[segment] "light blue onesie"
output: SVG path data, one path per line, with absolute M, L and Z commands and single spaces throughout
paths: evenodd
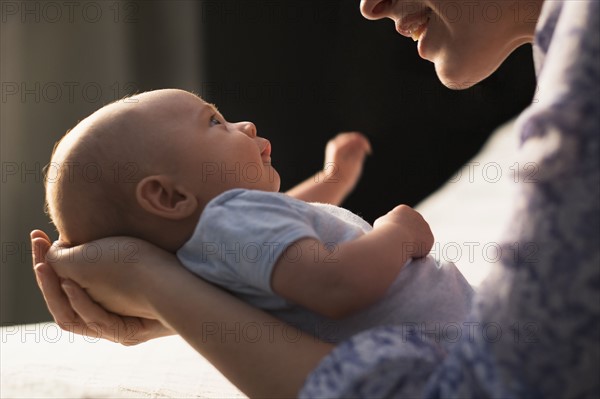
M 470 306 L 473 290 L 455 266 L 448 263 L 439 264 L 431 257 L 410 261 L 401 271 L 384 298 L 376 304 L 348 318 L 333 321 L 288 301 L 274 293 L 270 284 L 273 267 L 280 256 L 288 256 L 291 262 L 301 254 L 292 248 L 284 254 L 286 248 L 303 238 L 315 238 L 333 250 L 330 260 L 335 260 L 335 248 L 338 243 L 355 239 L 373 228 L 360 217 L 342 208 L 327 204 L 307 203 L 283 194 L 241 189 L 234 189 L 219 195 L 206 206 L 193 235 L 176 254 L 186 268 L 203 278 L 222 287 L 247 302 L 262 309 L 310 334 L 331 342 L 338 342 L 366 329 L 382 325 L 401 325 L 408 329 L 451 342 L 461 327 Z

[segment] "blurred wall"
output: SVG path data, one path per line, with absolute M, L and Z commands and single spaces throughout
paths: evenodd
M 134 92 L 164 87 L 179 87 L 193 90 L 198 86 L 201 76 L 200 62 L 202 51 L 201 28 L 198 3 L 191 1 L 114 2 L 109 1 L 56 2 L 36 1 L 1 1 L 1 90 L 0 108 L 2 181 L 0 206 L 2 258 L 0 273 L 1 288 L 0 323 L 9 324 L 46 320 L 50 318 L 34 280 L 28 234 L 34 228 L 43 228 L 56 239 L 56 234 L 43 211 L 42 168 L 48 163 L 54 143 L 79 121 L 103 105 Z
M 374 152 L 367 162 L 362 181 L 345 205 L 370 221 L 400 203 L 415 204 L 438 187 L 478 150 L 494 128 L 523 109 L 533 97 L 534 83 L 530 46 L 521 47 L 496 74 L 469 90 L 457 92 L 445 88 L 437 81 L 432 64 L 419 58 L 413 42 L 396 34 L 390 21 L 366 21 L 359 13 L 358 0 L 156 0 L 152 1 L 83 1 L 79 2 L 1 1 L 1 157 L 2 171 L 0 215 L 2 253 L 0 322 L 8 324 L 48 320 L 49 316 L 34 282 L 28 236 L 31 229 L 42 226 L 56 237 L 43 212 L 42 168 L 48 161 L 54 143 L 75 123 L 106 103 L 133 92 L 168 87 L 178 87 L 195 91 L 216 105 L 230 121 L 253 120 L 261 134 L 273 142 L 273 162 L 282 177 L 284 191 L 322 166 L 324 144 L 341 130 L 360 130 L 369 136 Z

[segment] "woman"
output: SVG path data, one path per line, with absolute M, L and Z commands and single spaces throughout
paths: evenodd
M 293 329 L 188 274 L 172 257 L 139 242 L 143 263 L 128 265 L 110 263 L 77 266 L 84 253 L 80 247 L 74 250 L 75 261 L 70 279 L 62 282 L 43 259 L 50 246 L 48 238 L 40 231 L 32 233 L 36 275 L 52 315 L 65 328 L 82 334 L 86 323 L 97 323 L 106 338 L 129 344 L 177 332 L 249 396 L 349 397 L 411 396 L 496 397 L 597 397 L 600 391 L 597 375 L 600 350 L 597 338 L 600 333 L 600 238 L 599 91 L 600 70 L 599 3 L 595 0 L 571 1 L 548 0 L 516 1 L 441 1 L 362 0 L 361 11 L 367 19 L 392 18 L 399 33 L 419 39 L 419 55 L 434 62 L 439 79 L 450 88 L 465 88 L 487 77 L 519 45 L 533 41 L 539 89 L 535 103 L 520 116 L 516 128 L 529 161 L 536 161 L 535 175 L 520 174 L 520 200 L 516 203 L 501 262 L 480 289 L 469 320 L 459 332 L 458 343 L 448 352 L 426 337 L 408 334 L 393 328 L 380 328 L 362 333 L 336 347 L 300 335 L 297 340 L 291 340 Z M 219 322 L 221 326 L 250 323 L 268 327 L 257 342 L 238 342 L 218 334 L 206 334 L 204 321 Z M 147 318 L 122 317 L 104 311 L 79 286 L 108 308 L 116 302 Z M 66 251 L 50 251 L 52 257 L 67 257 Z

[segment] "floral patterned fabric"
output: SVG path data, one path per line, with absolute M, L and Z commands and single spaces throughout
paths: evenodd
M 505 236 L 503 258 L 478 290 L 468 321 L 463 323 L 454 346 L 446 349 L 426 334 L 415 334 L 390 327 L 369 330 L 337 346 L 309 376 L 300 394 L 301 398 L 340 397 L 444 397 L 491 397 L 512 398 L 535 397 L 600 397 L 600 201 L 600 2 L 596 0 L 546 0 L 537 26 L 534 53 L 539 86 L 532 104 L 518 119 L 516 128 L 521 140 L 524 168 L 519 180 L 519 192 L 510 229 Z

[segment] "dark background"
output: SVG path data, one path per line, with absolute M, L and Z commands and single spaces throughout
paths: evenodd
M 283 191 L 322 167 L 324 147 L 328 139 L 340 131 L 357 130 L 367 135 L 372 143 L 373 155 L 368 159 L 362 180 L 345 205 L 371 222 L 399 203 L 414 205 L 436 189 L 477 152 L 493 129 L 519 112 L 531 101 L 535 85 L 530 45 L 519 49 L 499 71 L 485 81 L 468 90 L 455 91 L 445 88 L 436 77 L 432 63 L 419 58 L 414 41 L 396 34 L 391 20 L 369 22 L 360 15 L 358 1 L 309 0 L 276 2 L 278 7 L 272 7 L 273 1 L 235 1 L 227 0 L 205 7 L 205 34 L 208 39 L 205 56 L 207 78 L 200 93 L 209 101 L 216 103 L 228 120 L 253 120 L 261 134 L 273 142 L 273 163 L 281 174 Z

